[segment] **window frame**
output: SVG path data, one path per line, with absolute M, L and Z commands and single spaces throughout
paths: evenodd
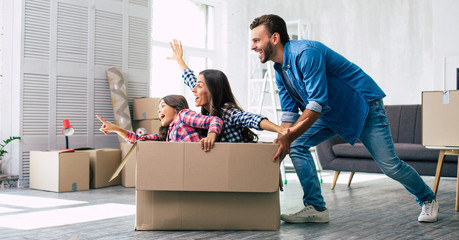
M 219 44 L 219 37 L 222 31 L 216 27 L 220 25 L 221 20 L 217 17 L 222 10 L 221 1 L 219 0 L 215 1 L 203 0 L 190 0 L 188 1 L 207 5 L 213 8 L 213 17 L 211 20 L 207 14 L 206 18 L 206 43 L 204 48 L 189 46 L 183 43 L 183 58 L 185 62 L 196 74 L 205 69 L 194 69 L 190 64 L 190 58 L 193 57 L 206 59 L 205 68 L 206 70 L 210 67 L 214 68 L 218 68 L 217 61 L 221 55 Z M 154 48 L 156 47 L 170 49 L 170 43 L 154 39 L 153 35 L 151 38 L 151 57 L 150 72 L 155 67 L 153 63 L 154 53 Z M 164 97 L 162 96 L 153 96 L 154 91 L 153 88 L 159 85 L 153 80 L 154 74 L 150 74 L 150 97 Z M 183 84 L 178 93 L 187 96 L 190 90 L 187 86 Z M 209 32 L 213 32 L 213 44 L 212 48 L 209 48 Z M 209 31 L 209 22 L 213 22 L 212 26 L 215 28 L 211 31 Z M 182 74 L 179 69 L 176 74 Z M 192 106 L 190 99 L 188 99 L 191 108 Z M 154 33 L 153 26 L 150 32 Z M 212 66 L 209 66 L 209 62 L 212 62 Z M 172 89 L 171 93 L 175 90 L 179 89 Z M 152 21 L 154 17 L 152 12 Z M 170 39 L 171 42 L 174 39 Z

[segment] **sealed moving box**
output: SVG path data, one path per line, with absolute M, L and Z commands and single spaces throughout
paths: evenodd
M 133 120 L 141 120 L 158 119 L 158 112 L 159 108 L 160 98 L 135 98 L 137 99 L 133 99 Z
M 271 160 L 279 146 L 272 144 L 238 143 L 216 143 L 213 149 L 209 152 L 204 152 L 200 147 L 199 143 L 179 143 L 144 141 L 136 143 L 137 166 L 136 199 L 137 210 L 136 219 L 136 230 L 277 230 L 280 226 L 279 185 L 279 163 Z
M 109 182 L 110 178 L 119 165 L 121 161 L 121 150 L 117 149 L 106 148 L 104 149 L 99 149 L 80 151 L 83 152 L 88 152 L 90 159 L 90 188 L 99 188 L 108 186 L 119 185 L 121 181 L 120 176 Z
M 459 90 L 455 90 L 451 91 L 426 91 L 422 93 L 422 144 L 425 146 L 431 146 L 444 147 L 446 146 L 459 147 Z
M 89 156 L 89 152 L 73 152 L 51 151 L 30 151 L 30 188 L 57 192 L 65 192 L 89 190 L 90 167 Z

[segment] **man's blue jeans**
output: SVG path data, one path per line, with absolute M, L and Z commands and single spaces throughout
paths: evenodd
M 434 193 L 425 183 L 413 168 L 399 159 L 395 152 L 388 121 L 385 112 L 382 100 L 375 100 L 369 104 L 369 112 L 362 132 L 359 139 L 361 141 L 372 156 L 376 163 L 385 174 L 393 179 L 398 181 L 411 193 L 416 196 L 416 200 L 421 206 L 424 201 L 435 199 Z M 308 130 L 291 144 L 290 154 L 289 154 L 298 176 L 304 192 L 303 200 L 304 204 L 312 205 L 319 209 L 325 209 L 325 202 L 321 193 L 321 189 L 312 155 L 309 151 L 310 147 L 315 146 L 324 141 L 336 135 L 331 129 L 327 127 L 323 121 L 319 118 Z

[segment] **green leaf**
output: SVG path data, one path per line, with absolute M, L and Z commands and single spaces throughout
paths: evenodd
M 0 156 L 1 158 L 4 154 L 9 153 L 5 150 L 3 150 L 6 145 L 12 141 L 16 140 L 20 140 L 22 138 L 20 137 L 13 136 L 11 137 L 7 138 L 9 139 L 3 140 L 3 143 L 5 144 L 0 144 Z

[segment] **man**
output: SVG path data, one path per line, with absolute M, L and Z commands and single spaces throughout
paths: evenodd
M 309 148 L 318 144 L 338 134 L 351 144 L 359 140 L 363 143 L 383 172 L 393 179 L 398 181 L 411 193 L 416 196 L 416 200 L 422 207 L 422 211 L 417 220 L 424 222 L 436 222 L 438 215 L 438 203 L 434 194 L 414 169 L 399 159 L 395 152 L 391 135 L 382 100 L 386 96 L 373 79 L 357 66 L 349 61 L 320 42 L 304 40 L 290 41 L 284 19 L 275 15 L 264 15 L 255 19 L 250 26 L 252 43 L 251 49 L 259 54 L 260 61 L 264 63 L 270 60 L 274 62 L 276 77 L 283 114 L 281 123 L 285 127 L 289 127 L 307 118 L 308 122 L 286 136 L 280 136 L 274 141 L 280 143 L 279 155 L 280 159 L 284 158 L 290 146 L 290 155 L 304 192 L 303 202 L 305 207 L 297 213 L 287 215 L 282 213 L 281 219 L 286 222 L 298 223 L 309 222 L 329 222 L 329 215 L 321 191 L 316 169 Z M 301 115 L 297 114 L 299 110 L 303 111 Z

